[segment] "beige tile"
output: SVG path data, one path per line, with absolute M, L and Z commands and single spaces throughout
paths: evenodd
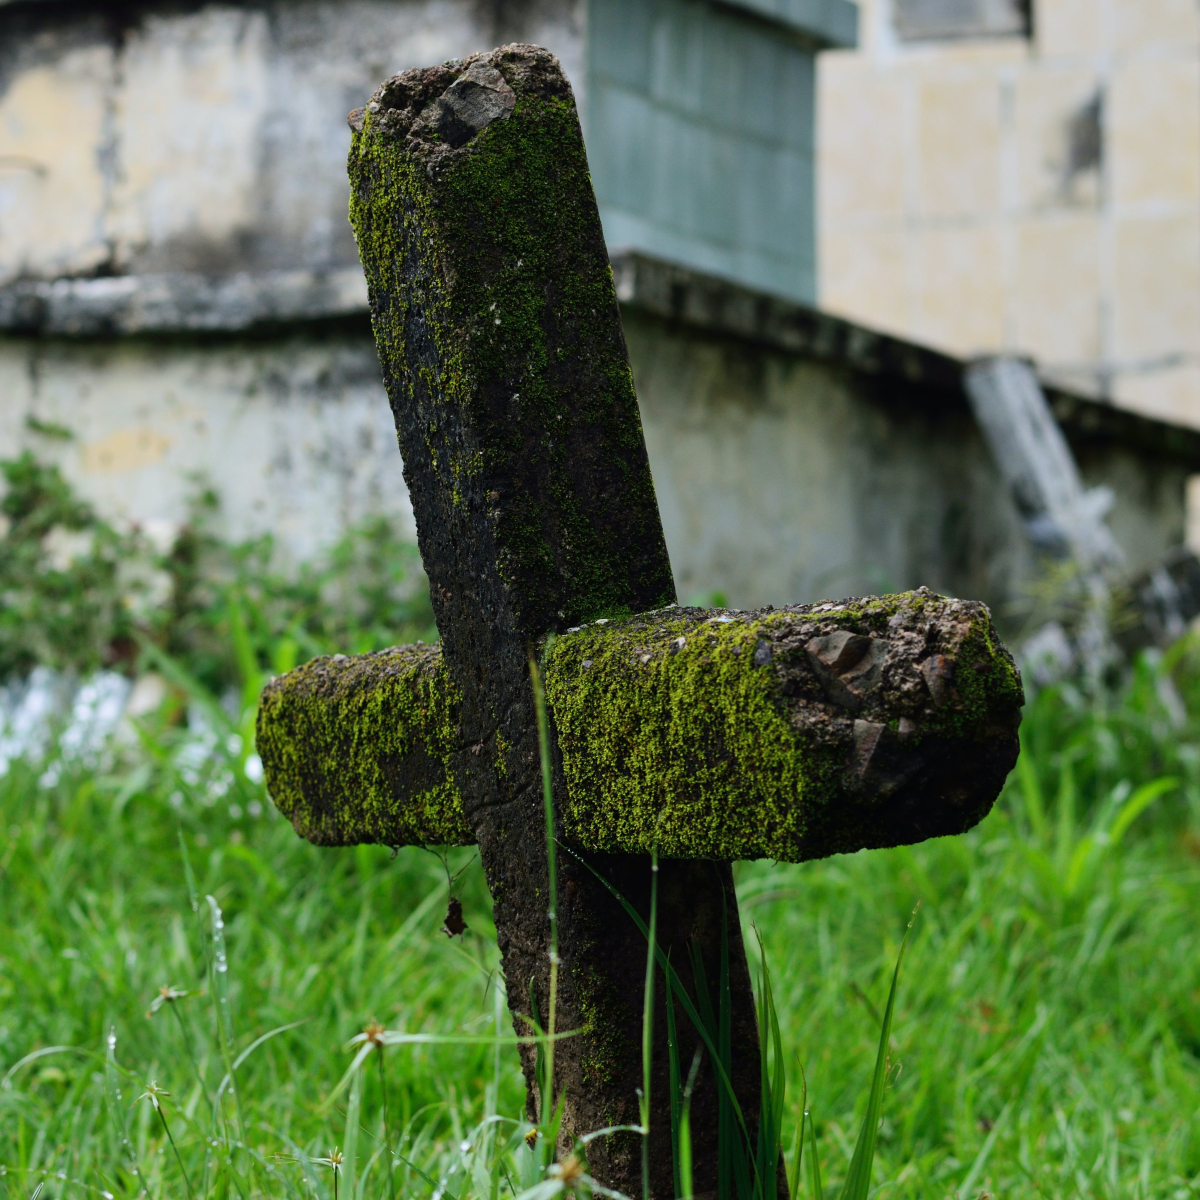
M 1168 367 L 1154 371 L 1121 373 L 1114 381 L 1114 398 L 1118 404 L 1153 417 L 1200 428 L 1200 363 Z
M 1187 479 L 1185 499 L 1186 522 L 1185 545 L 1195 553 L 1200 554 L 1200 475 L 1192 475 Z M 1196 382 L 1200 388 L 1200 378 Z
M 920 67 L 930 63 L 953 74 L 961 68 L 968 74 L 988 67 L 1007 66 L 1023 63 L 1030 58 L 1031 49 L 1027 38 L 1003 37 L 966 38 L 910 44 L 905 48 L 903 60 L 907 66 Z
M 1033 219 L 1022 223 L 1019 231 L 1015 307 L 1016 324 L 1015 339 L 1020 350 L 1045 363 L 1075 363 L 1094 359 L 1100 354 L 1100 221 L 1096 214 L 1082 214 L 1056 218 Z
M 1003 312 L 1001 232 L 995 224 L 971 227 L 926 230 L 917 235 L 918 270 L 917 307 L 912 336 L 957 353 L 970 354 L 999 349 L 1003 343 Z
M 1114 48 L 1123 51 L 1170 47 L 1194 47 L 1200 44 L 1200 12 L 1194 0 L 1111 0 L 1113 14 Z
M 1200 353 L 1200 222 L 1193 216 L 1122 220 L 1116 230 L 1115 358 L 1119 361 L 1137 360 L 1185 352 Z
M 910 236 L 899 226 L 855 228 L 825 222 L 820 238 L 818 254 L 822 307 L 874 327 L 901 334 L 908 333 L 909 298 L 906 283 L 906 244 Z
M 861 61 L 851 70 L 843 66 L 819 70 L 818 110 L 820 114 L 817 165 L 820 210 L 835 220 L 857 214 L 900 215 L 904 208 L 904 117 L 907 82 L 902 73 L 880 71 Z
M 1105 37 L 1102 8 L 1104 0 L 1037 0 L 1035 7 L 1035 37 L 1039 54 L 1043 57 L 1072 57 L 1093 55 L 1104 48 Z M 1140 0 L 1117 0 L 1118 3 L 1138 3 Z
M 1173 203 L 1192 205 L 1200 200 L 1200 61 L 1173 59 L 1139 59 L 1122 63 L 1114 74 L 1107 99 L 1106 150 L 1110 162 L 1114 201 L 1118 204 Z
M 107 46 L 95 46 L 71 52 L 54 64 L 17 72 L 0 98 L 0 281 L 22 274 L 49 275 L 86 272 L 98 266 L 109 254 L 101 233 L 105 183 L 100 166 L 106 98 L 112 79 L 112 52 Z
M 919 189 L 922 215 L 938 217 L 972 215 L 996 209 L 1000 202 L 1000 167 L 999 86 L 992 72 L 985 69 L 973 77 L 946 78 L 934 69 L 926 72 L 919 85 Z
M 1099 84 L 1095 71 L 1089 67 L 1055 69 L 1035 66 L 1020 74 L 1015 86 L 1015 130 L 1018 164 L 1018 199 L 1022 207 L 1094 207 L 1100 199 L 1099 169 L 1078 169 L 1072 155 L 1073 132 L 1096 97 Z

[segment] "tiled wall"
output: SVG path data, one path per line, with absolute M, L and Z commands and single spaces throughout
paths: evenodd
M 818 254 L 821 303 L 832 310 L 963 354 L 1004 350 L 1028 354 L 1065 383 L 1159 416 L 1200 425 L 1200 9 L 1194 0 L 1033 0 L 1033 36 L 902 42 L 896 35 L 892 0 L 862 0 L 861 50 L 829 52 L 821 57 L 818 90 Z

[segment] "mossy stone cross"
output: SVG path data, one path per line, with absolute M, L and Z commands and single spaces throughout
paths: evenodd
M 646 913 L 652 848 L 660 852 L 658 938 L 690 990 L 689 945 L 715 973 L 723 936 L 731 954 L 733 1084 L 753 1130 L 759 1109 L 757 1028 L 729 863 L 748 857 L 794 861 L 962 832 L 984 816 L 1015 760 L 1022 684 L 984 606 L 926 592 L 745 613 L 677 607 L 612 280 L 571 89 L 551 54 L 529 46 L 510 47 L 390 78 L 351 119 L 351 216 L 369 286 L 375 332 L 442 644 L 315 660 L 271 683 L 260 707 L 258 743 L 272 797 L 302 835 L 319 844 L 477 844 L 491 893 L 510 1006 L 522 1035 L 532 998 L 546 1024 L 549 931 L 546 844 L 529 654 L 542 654 L 550 717 L 559 859 L 559 1029 L 579 1032 L 557 1045 L 555 1091 L 565 1093 L 564 1137 L 638 1120 L 645 939 L 591 868 Z M 664 1012 L 660 998 L 651 1105 L 651 1193 L 672 1196 Z M 697 1193 L 716 1190 L 717 1084 L 705 1066 L 692 1104 Z M 594 1176 L 631 1195 L 641 1190 L 639 1138 L 617 1133 L 588 1147 Z M 698 1038 L 681 1015 L 681 1056 L 689 1063 Z M 522 1060 L 536 1113 L 534 1061 L 526 1046 Z

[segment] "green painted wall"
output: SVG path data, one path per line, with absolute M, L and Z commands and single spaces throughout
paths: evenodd
M 701 0 L 589 0 L 585 136 L 607 241 L 612 249 L 631 248 L 797 300 L 815 302 L 814 162 L 815 46 L 790 26 Z

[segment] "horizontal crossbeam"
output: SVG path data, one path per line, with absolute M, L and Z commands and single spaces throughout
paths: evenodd
M 586 851 L 658 852 L 676 858 L 805 860 L 858 849 L 911 843 L 969 829 L 989 810 L 1017 756 L 1021 679 L 983 604 L 941 598 L 924 589 L 896 596 L 745 612 L 674 607 L 626 619 L 595 622 L 559 637 L 543 650 L 547 692 L 567 790 L 559 801 L 564 839 Z M 356 658 L 320 658 L 274 681 L 263 695 L 257 740 L 271 794 L 302 835 L 321 844 L 467 844 L 472 840 L 450 764 L 458 745 L 457 699 L 436 646 L 398 648 Z M 506 771 L 512 748 L 497 746 L 496 771 Z

